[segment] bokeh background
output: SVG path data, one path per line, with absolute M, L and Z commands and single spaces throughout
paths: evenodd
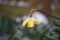
M 5 40 L 6 39 L 6 40 L 60 40 L 59 38 L 60 38 L 60 0 L 0 0 L 0 40 Z M 49 24 L 48 25 L 46 25 L 47 27 L 50 27 L 49 30 L 46 32 L 46 31 L 42 32 L 44 29 L 43 30 L 40 28 L 40 30 L 42 30 L 42 31 L 39 32 L 37 33 L 36 31 L 34 32 L 34 30 L 33 29 L 24 29 L 21 25 L 22 23 L 21 22 L 22 22 L 22 18 L 24 15 L 28 15 L 31 9 L 39 9 L 39 10 L 42 10 L 43 12 L 47 13 L 47 14 L 45 14 L 47 16 L 47 18 L 49 20 Z M 42 26 L 45 27 L 45 25 L 41 24 L 39 26 L 43 27 Z M 47 15 L 47 14 L 52 15 L 52 17 Z M 20 20 L 16 21 L 16 18 Z M 53 32 L 53 30 L 56 30 Z M 42 34 L 39 33 L 42 32 Z M 53 35 L 53 37 L 50 36 Z M 26 34 L 24 35 L 24 33 Z M 24 36 L 22 36 L 23 34 Z M 28 35 L 27 37 L 26 35 Z M 47 30 L 47 28 L 46 29 Z M 50 32 L 52 32 L 50 33 Z M 15 35 L 15 34 L 17 34 Z M 43 34 L 45 34 L 43 35 Z M 50 34 L 52 34 L 50 35 Z M 41 35 L 39 36 L 39 35 Z M 39 31 L 39 30 L 38 30 Z M 51 30 L 52 30 L 52 31 Z M 35 34 L 34 34 L 35 33 Z M 48 33 L 48 34 L 47 33 Z M 58 36 L 59 35 L 59 36 Z M 36 36 L 36 37 L 35 37 Z
M 0 12 L 10 15 L 10 16 L 25 15 L 25 14 L 29 14 L 29 12 L 32 8 L 36 8 L 44 11 L 49 13 L 49 14 L 53 14 L 54 15 L 57 14 L 56 16 L 60 14 L 57 13 L 58 10 L 60 9 L 60 1 L 59 0 L 0 0 Z M 8 13 L 8 12 L 11 12 L 11 13 Z M 52 12 L 53 12 L 53 13 Z M 10 15 L 11 14 L 11 15 Z

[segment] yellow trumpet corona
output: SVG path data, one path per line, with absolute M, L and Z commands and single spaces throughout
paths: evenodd
M 27 20 L 23 22 L 22 25 L 24 27 L 30 28 L 34 28 L 37 23 L 38 25 L 39 21 L 37 20 Z

